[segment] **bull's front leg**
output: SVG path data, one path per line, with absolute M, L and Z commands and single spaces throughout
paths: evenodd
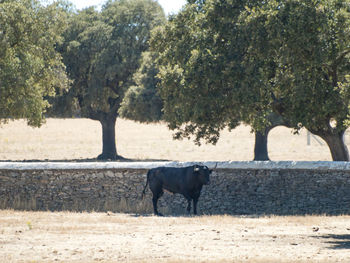
M 187 194 L 183 194 L 183 195 L 187 201 L 188 202 L 187 209 L 186 209 L 189 214 L 191 210 L 191 203 L 192 199 L 190 195 L 186 193 Z
M 197 214 L 197 206 L 198 200 L 200 196 L 200 192 L 201 191 L 197 192 L 193 195 L 193 211 L 196 216 Z
M 193 212 L 196 216 L 197 214 L 197 208 L 198 198 L 194 198 L 193 201 Z

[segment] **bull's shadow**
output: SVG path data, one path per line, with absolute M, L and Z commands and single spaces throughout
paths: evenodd
M 170 214 L 164 214 L 161 216 L 159 217 L 166 218 L 194 218 L 203 216 L 204 215 L 198 214 L 199 215 L 187 214 L 182 213 L 176 214 L 172 213 Z M 157 215 L 155 215 L 152 213 L 129 213 L 131 214 L 127 214 L 131 217 L 136 217 L 134 218 L 143 217 L 157 217 Z
M 346 249 L 350 250 L 350 234 L 337 235 L 335 234 L 327 234 L 329 235 L 315 236 L 315 238 L 328 240 L 324 243 L 329 244 L 329 249 Z

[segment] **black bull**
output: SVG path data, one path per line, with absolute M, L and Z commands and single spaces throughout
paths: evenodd
M 187 210 L 190 214 L 191 206 L 191 200 L 193 200 L 193 213 L 197 215 L 197 204 L 200 194 L 203 185 L 209 184 L 209 175 L 213 172 L 206 166 L 196 165 L 182 168 L 162 167 L 154 168 L 149 170 L 147 174 L 147 180 L 142 194 L 142 198 L 145 194 L 146 188 L 148 184 L 153 195 L 152 202 L 153 200 L 154 215 L 161 215 L 157 209 L 157 203 L 158 199 L 162 196 L 165 190 L 172 193 L 180 193 L 187 199 L 188 203 Z

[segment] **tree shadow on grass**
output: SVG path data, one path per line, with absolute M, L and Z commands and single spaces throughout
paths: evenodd
M 350 234 L 337 235 L 335 234 L 327 234 L 329 235 L 315 236 L 315 238 L 323 239 L 328 240 L 324 243 L 331 245 L 327 248 L 332 249 L 349 249 L 350 251 Z
M 163 159 L 135 159 L 123 158 L 116 160 L 100 160 L 96 158 L 86 158 L 84 159 L 62 159 L 58 160 L 52 159 L 35 159 L 15 160 L 0 160 L 0 162 L 47 162 L 82 162 L 80 163 L 87 162 L 156 162 L 169 161 L 171 160 Z

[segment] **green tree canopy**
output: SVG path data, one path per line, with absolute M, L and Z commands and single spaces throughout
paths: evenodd
M 134 75 L 133 78 L 135 85 L 130 87 L 127 91 L 121 105 L 119 112 L 121 117 L 134 120 L 141 122 L 153 122 L 161 120 L 163 104 L 158 92 L 157 87 L 159 80 L 156 76 L 159 73 L 158 68 L 155 62 L 156 58 L 156 55 L 148 51 L 143 53 L 140 67 Z
M 188 4 L 178 15 L 171 17 L 166 26 L 155 29 L 151 42 L 152 48 L 159 53 L 159 76 L 161 80 L 160 94 L 164 103 L 164 118 L 169 124 L 169 128 L 177 131 L 175 138 L 189 137 L 194 133 L 196 143 L 200 144 L 201 139 L 214 143 L 218 140 L 220 132 L 226 126 L 233 128 L 237 126 L 241 118 L 240 105 L 234 97 L 234 91 L 225 78 L 229 77 L 224 70 L 228 58 L 220 51 L 226 44 L 214 29 L 210 26 L 206 17 L 206 12 L 201 3 L 197 4 Z M 236 54 L 236 50 L 232 50 L 233 56 Z M 235 74 L 241 72 L 238 65 L 238 69 Z M 235 28 L 227 28 L 229 32 Z M 231 19 L 235 18 L 233 13 Z
M 45 112 L 49 105 L 46 96 L 54 96 L 56 88 L 66 88 L 68 85 L 68 81 L 60 54 L 55 50 L 56 44 L 62 40 L 60 35 L 66 26 L 66 22 L 63 10 L 58 4 L 54 4 L 43 7 L 38 1 L 32 0 L 22 0 L 18 1 L 0 1 L 0 122 L 7 122 L 9 118 L 14 119 L 25 118 L 30 126 L 39 126 L 42 124 Z
M 70 77 L 73 81 L 72 89 L 64 96 L 71 105 L 75 103 L 79 106 L 82 116 L 101 122 L 103 134 L 103 149 L 99 159 L 114 159 L 119 158 L 116 150 L 115 135 L 115 124 L 119 109 L 125 93 L 133 84 L 133 76 L 140 65 L 141 54 L 148 49 L 148 43 L 151 29 L 165 22 L 165 15 L 159 4 L 153 0 L 117 0 L 107 2 L 99 13 L 92 8 L 83 10 L 72 16 L 69 29 L 64 33 L 65 43 L 61 48 L 65 63 Z
M 244 82 L 245 69 L 242 64 L 243 56 L 248 48 L 245 36 L 238 22 L 242 11 L 253 4 L 248 1 L 188 1 L 187 5 L 177 16 L 173 16 L 165 27 L 159 29 L 154 32 L 151 43 L 152 48 L 160 54 L 159 58 L 161 85 L 160 93 L 164 102 L 165 119 L 171 129 L 176 130 L 175 138 L 190 138 L 194 134 L 196 143 L 200 144 L 201 140 L 215 144 L 219 138 L 221 130 L 227 126 L 231 129 L 236 127 L 242 121 L 251 124 L 255 130 L 259 128 L 263 132 L 256 132 L 255 155 L 254 160 L 268 160 L 267 145 L 267 134 L 271 128 L 283 124 L 277 116 L 270 117 L 271 111 L 265 103 L 265 94 L 260 94 L 259 88 L 256 92 L 251 87 L 249 94 L 246 90 L 248 83 Z M 271 125 L 269 120 L 279 120 Z
M 283 119 L 281 123 L 293 127 L 298 131 L 301 127 L 305 127 L 325 140 L 329 146 L 334 160 L 348 160 L 347 150 L 342 138 L 348 122 L 349 90 L 349 2 L 334 0 L 329 1 L 287 0 L 266 1 L 208 0 L 206 1 L 189 1 L 185 8 L 176 16 L 172 17 L 165 27 L 160 28 L 154 33 L 151 44 L 154 50 L 159 52 L 161 87 L 161 95 L 164 102 L 165 119 L 171 128 L 177 130 L 178 137 L 188 137 L 194 134 L 198 143 L 200 139 L 215 143 L 219 137 L 220 130 L 226 126 L 233 128 L 241 121 L 248 123 L 257 131 L 266 131 L 266 127 L 273 127 L 272 113 L 277 114 L 277 121 Z
M 324 139 L 330 148 L 333 160 L 344 161 L 349 161 L 348 151 L 343 141 L 344 132 L 348 126 L 349 110 L 349 85 L 350 59 L 350 2 L 337 0 L 325 1 L 287 0 L 289 1 L 270 1 L 255 10 L 247 8 L 242 17 L 246 27 L 246 36 L 250 46 L 245 56 L 245 65 L 255 73 L 247 75 L 253 85 L 260 87 L 260 90 L 272 95 L 270 100 L 273 110 L 288 120 L 296 130 L 305 127 L 310 131 Z

